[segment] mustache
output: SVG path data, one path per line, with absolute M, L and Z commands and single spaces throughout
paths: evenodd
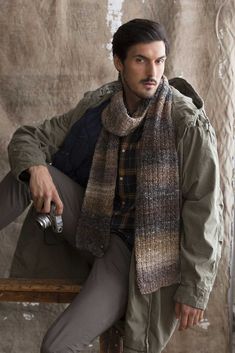
M 145 83 L 152 83 L 156 85 L 157 85 L 157 81 L 155 79 L 151 78 L 147 78 L 142 80 L 139 82 L 144 84 Z

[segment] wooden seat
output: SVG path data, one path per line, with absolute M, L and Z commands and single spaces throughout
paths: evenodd
M 74 280 L 52 279 L 32 279 L 10 278 L 3 279 L 0 279 L 0 302 L 33 302 L 56 303 L 70 303 L 76 295 L 80 292 L 81 286 Z M 118 331 L 112 327 L 100 336 L 100 353 L 123 353 L 123 341 Z

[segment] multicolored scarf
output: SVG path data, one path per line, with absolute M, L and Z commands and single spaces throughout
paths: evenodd
M 143 121 L 143 132 L 139 142 L 138 154 L 136 156 L 136 175 L 137 179 L 135 225 L 135 247 L 134 245 L 136 263 L 137 283 L 141 293 L 145 294 L 153 292 L 161 287 L 176 283 L 179 279 L 179 177 L 178 162 L 175 144 L 174 128 L 171 116 L 172 94 L 167 78 L 163 77 L 153 98 L 143 101 L 134 115 L 130 117 L 126 109 L 123 98 L 123 91 L 120 91 L 113 96 L 110 103 L 105 109 L 102 116 L 103 128 L 98 140 L 93 158 L 93 162 L 82 208 L 81 215 L 78 226 L 78 232 L 86 244 L 86 248 L 98 256 L 102 255 L 101 248 L 107 248 L 110 235 L 110 225 L 113 209 L 118 163 L 119 138 L 125 136 L 131 133 Z M 79 236 L 78 247 L 84 247 Z

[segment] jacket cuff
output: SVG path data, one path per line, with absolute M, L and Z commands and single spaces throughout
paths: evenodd
M 205 310 L 206 307 L 209 299 L 210 292 L 204 290 L 200 288 L 195 288 L 188 286 L 183 285 L 181 284 L 178 288 L 174 296 L 174 300 L 180 303 L 185 304 L 198 309 Z
M 14 168 L 12 166 L 11 171 L 12 173 L 18 181 L 23 182 L 25 182 L 25 178 L 24 180 L 25 175 L 26 174 L 24 174 L 27 169 L 32 166 L 37 166 L 39 165 L 48 166 L 48 162 L 47 164 L 44 160 L 39 160 L 32 163 L 24 163 L 26 164 L 20 163 L 22 164 L 18 165 Z

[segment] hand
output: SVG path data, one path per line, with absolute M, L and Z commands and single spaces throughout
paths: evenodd
M 204 310 L 194 308 L 185 304 L 179 303 L 178 302 L 175 304 L 175 308 L 176 318 L 179 319 L 180 319 L 179 331 L 181 331 L 198 324 L 203 318 L 204 312 Z
M 57 215 L 61 215 L 63 211 L 63 204 L 60 198 L 51 176 L 46 166 L 39 165 L 41 166 L 33 166 L 28 169 L 30 176 L 29 188 L 30 188 L 31 195 L 36 211 L 42 213 L 49 213 L 50 211 L 52 201 L 56 204 L 56 211 Z

